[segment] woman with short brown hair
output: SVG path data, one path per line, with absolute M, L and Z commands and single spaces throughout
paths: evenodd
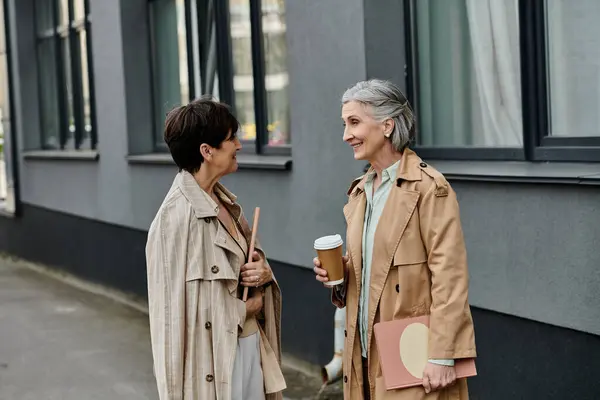
M 236 155 L 242 146 L 236 135 L 239 124 L 226 105 L 207 99 L 202 99 L 172 110 L 166 118 L 164 139 L 179 170 L 150 228 L 146 247 L 149 309 L 152 349 L 159 396 L 161 400 L 187 399 L 252 400 L 281 400 L 285 383 L 280 367 L 281 352 L 280 325 L 281 300 L 279 287 L 258 241 L 251 262 L 247 264 L 251 232 L 236 197 L 218 182 L 222 177 L 238 170 Z M 248 302 L 241 301 L 243 286 L 250 288 Z

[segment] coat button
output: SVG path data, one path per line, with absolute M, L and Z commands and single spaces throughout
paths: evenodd
M 209 382 L 213 382 L 214 378 L 213 375 L 209 374 L 206 377 L 206 381 Z
M 427 167 L 427 164 L 425 162 L 421 162 L 420 165 L 420 167 L 425 168 Z
M 210 223 L 211 222 L 211 218 L 209 217 L 205 217 L 204 220 L 206 223 Z
M 214 265 L 216 266 L 212 266 L 211 270 L 213 274 L 214 273 L 215 274 L 219 272 L 219 270 L 218 266 Z
M 344 383 L 347 383 L 348 379 L 347 376 L 344 376 Z
M 347 330 L 344 330 L 344 336 L 347 337 Z
M 210 330 L 212 326 L 211 323 L 212 322 L 206 322 L 205 325 L 205 329 Z
M 398 283 L 395 287 L 396 292 L 400 293 L 399 292 L 399 285 Z

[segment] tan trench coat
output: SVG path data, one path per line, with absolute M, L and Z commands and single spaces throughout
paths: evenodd
M 456 195 L 444 177 L 437 171 L 423 162 L 413 151 L 406 149 L 403 154 L 397 174 L 397 184 L 392 188 L 375 234 L 371 276 L 370 281 L 368 350 L 370 397 L 375 400 L 427 400 L 468 399 L 466 379 L 459 380 L 453 387 L 426 395 L 422 387 L 386 391 L 380 366 L 377 348 L 373 334 L 373 325 L 378 322 L 430 314 L 429 358 L 440 359 L 470 358 L 476 356 L 473 325 L 468 299 L 468 283 L 467 260 Z M 362 267 L 362 238 L 366 201 L 364 190 L 365 176 L 354 181 L 348 193 L 349 199 L 344 211 L 347 223 L 347 249 L 350 260 L 345 298 L 339 298 L 334 290 L 333 301 L 337 307 L 346 306 L 347 318 L 343 366 L 344 376 L 344 399 L 363 399 L 363 374 L 360 341 L 357 321 Z
M 244 262 L 235 252 L 237 245 L 217 220 L 218 206 L 198 185 L 191 174 L 180 171 L 150 227 L 146 249 L 151 339 L 155 373 L 160 400 L 231 400 L 231 381 L 238 338 L 246 317 L 245 303 L 236 297 L 240 269 Z M 261 326 L 262 343 L 267 345 L 261 347 L 261 360 L 265 376 L 265 388 L 268 400 L 282 399 L 281 391 L 286 387 L 283 377 L 277 368 L 281 358 L 280 320 L 281 316 L 281 300 L 279 286 L 275 282 L 266 289 L 264 300 L 265 321 Z M 225 203 L 233 218 L 239 222 L 244 234 L 250 243 L 250 228 L 234 195 L 218 184 L 214 190 Z M 256 249 L 264 255 L 258 242 Z

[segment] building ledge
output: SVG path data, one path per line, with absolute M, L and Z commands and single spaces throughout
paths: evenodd
M 446 176 L 448 180 L 463 181 L 508 182 L 519 183 L 579 184 L 586 185 L 600 185 L 600 163 L 579 163 L 547 162 L 539 163 L 515 161 L 461 161 L 439 160 L 428 160 L 428 162 Z
M 95 150 L 36 150 L 34 151 L 26 151 L 22 153 L 24 158 L 28 160 L 58 160 L 65 161 L 63 160 L 74 161 L 97 161 L 99 158 L 99 153 Z
M 237 155 L 238 164 L 240 169 L 278 170 L 286 171 L 291 169 L 292 164 L 292 160 L 291 156 L 262 155 L 242 154 Z M 131 155 L 126 158 L 130 164 L 169 165 L 175 165 L 170 154 L 166 153 L 150 153 L 152 154 Z

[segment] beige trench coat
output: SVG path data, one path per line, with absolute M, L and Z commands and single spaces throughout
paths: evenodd
M 368 351 L 370 393 L 373 400 L 459 400 L 468 399 L 466 379 L 459 380 L 453 387 L 426 395 L 422 387 L 386 391 L 380 366 L 377 348 L 373 334 L 373 325 L 378 322 L 430 314 L 429 358 L 438 359 L 454 359 L 476 357 L 473 324 L 468 299 L 468 283 L 467 260 L 456 195 L 442 174 L 426 164 L 412 151 L 407 149 L 403 154 L 397 174 L 397 184 L 392 188 L 375 234 L 371 276 L 370 281 Z M 359 333 L 357 320 L 362 267 L 362 236 L 366 202 L 364 190 L 365 176 L 354 181 L 348 193 L 349 199 L 344 211 L 347 223 L 347 251 L 350 259 L 345 299 L 333 296 L 333 303 L 339 307 L 346 306 L 347 315 L 345 348 L 343 364 L 344 376 L 344 399 L 363 399 L 363 373 Z
M 184 171 L 179 173 L 151 225 L 146 248 L 150 326 L 154 368 L 160 400 L 184 399 L 189 400 L 231 400 L 231 381 L 238 339 L 246 318 L 245 303 L 236 297 L 240 269 L 246 260 L 239 259 L 235 252 L 236 243 L 217 220 L 218 206 L 198 185 L 191 174 Z M 261 346 L 261 360 L 265 377 L 267 400 L 281 399 L 285 383 L 279 369 L 281 344 L 280 335 L 281 301 L 279 286 L 275 282 L 265 290 L 264 305 L 265 320 L 261 327 L 262 343 L 267 346 Z M 244 234 L 250 242 L 250 228 L 234 195 L 218 184 L 214 190 L 225 203 L 233 218 L 240 222 Z M 258 242 L 256 249 L 264 255 Z

